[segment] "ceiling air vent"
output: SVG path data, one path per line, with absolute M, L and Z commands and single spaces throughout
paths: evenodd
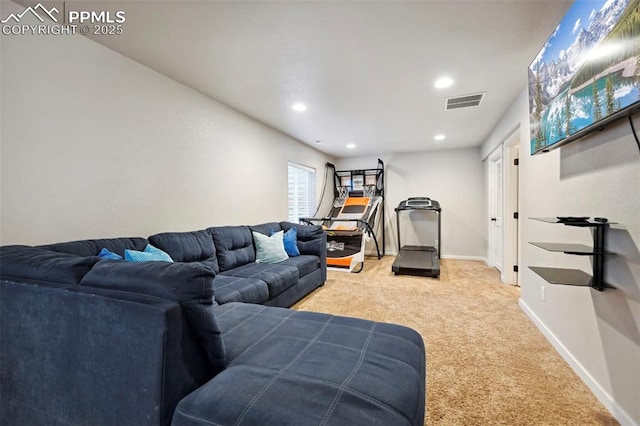
M 445 110 L 450 110 L 471 107 L 475 107 L 480 106 L 483 100 L 486 93 L 485 92 L 481 93 L 478 93 L 449 98 L 446 98 L 445 103 Z

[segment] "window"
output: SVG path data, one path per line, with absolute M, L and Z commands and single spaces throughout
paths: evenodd
M 288 162 L 288 220 L 294 223 L 298 223 L 300 217 L 313 217 L 316 211 L 316 174 L 315 169 L 291 162 Z

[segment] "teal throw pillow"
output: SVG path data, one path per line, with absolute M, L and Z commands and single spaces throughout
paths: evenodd
M 104 248 L 98 253 L 98 257 L 104 259 L 119 260 L 123 260 L 123 257 L 118 254 L 111 251 L 106 248 Z
M 124 260 L 132 262 L 157 261 L 169 262 L 173 264 L 173 259 L 165 252 L 149 244 L 148 243 L 144 250 L 144 251 L 129 250 L 125 250 Z
M 283 241 L 284 233 L 283 231 L 276 232 L 270 237 L 252 230 L 253 237 L 256 247 L 256 263 L 277 263 L 288 259 L 288 256 L 285 250 Z
M 284 243 L 284 247 L 286 252 L 289 257 L 293 257 L 300 256 L 300 253 L 297 244 L 297 227 L 293 227 L 284 233 L 283 241 Z M 273 230 L 271 230 L 271 236 L 276 232 Z

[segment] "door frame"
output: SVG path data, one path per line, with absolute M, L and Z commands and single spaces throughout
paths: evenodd
M 503 155 L 503 179 L 504 183 L 503 192 L 503 265 L 504 265 L 501 279 L 503 283 L 519 285 L 519 273 L 514 270 L 513 266 L 519 265 L 519 219 L 514 219 L 514 213 L 519 211 L 519 171 L 518 166 L 513 163 L 519 158 L 520 132 L 519 125 L 505 140 L 503 143 L 504 150 Z
M 493 216 L 498 216 L 498 212 L 494 212 L 494 208 L 498 193 L 501 190 L 503 199 L 501 216 L 501 222 L 504 222 L 504 169 L 503 146 L 501 143 L 488 157 L 488 216 L 488 234 L 489 238 L 488 255 L 488 260 L 489 266 L 494 267 L 500 271 L 502 276 L 504 268 L 504 224 L 502 223 L 500 227 L 503 231 L 498 235 L 497 228 L 494 224 Z M 496 164 L 499 160 L 502 164 L 502 178 L 501 182 L 497 183 L 496 175 L 497 171 Z M 499 243 L 502 247 L 500 260 L 496 258 L 496 247 Z

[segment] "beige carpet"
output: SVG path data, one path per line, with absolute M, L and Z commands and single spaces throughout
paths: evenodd
M 390 271 L 394 257 L 387 256 L 381 260 L 374 258 L 367 259 L 363 272 L 356 274 L 329 271 L 327 284 L 292 307 L 298 310 L 323 312 L 405 325 L 417 330 L 424 338 L 427 354 L 427 413 L 424 424 L 481 425 L 613 425 L 618 424 L 565 362 L 518 306 L 519 288 L 501 284 L 497 271 L 478 261 L 442 260 L 440 279 L 395 275 Z

